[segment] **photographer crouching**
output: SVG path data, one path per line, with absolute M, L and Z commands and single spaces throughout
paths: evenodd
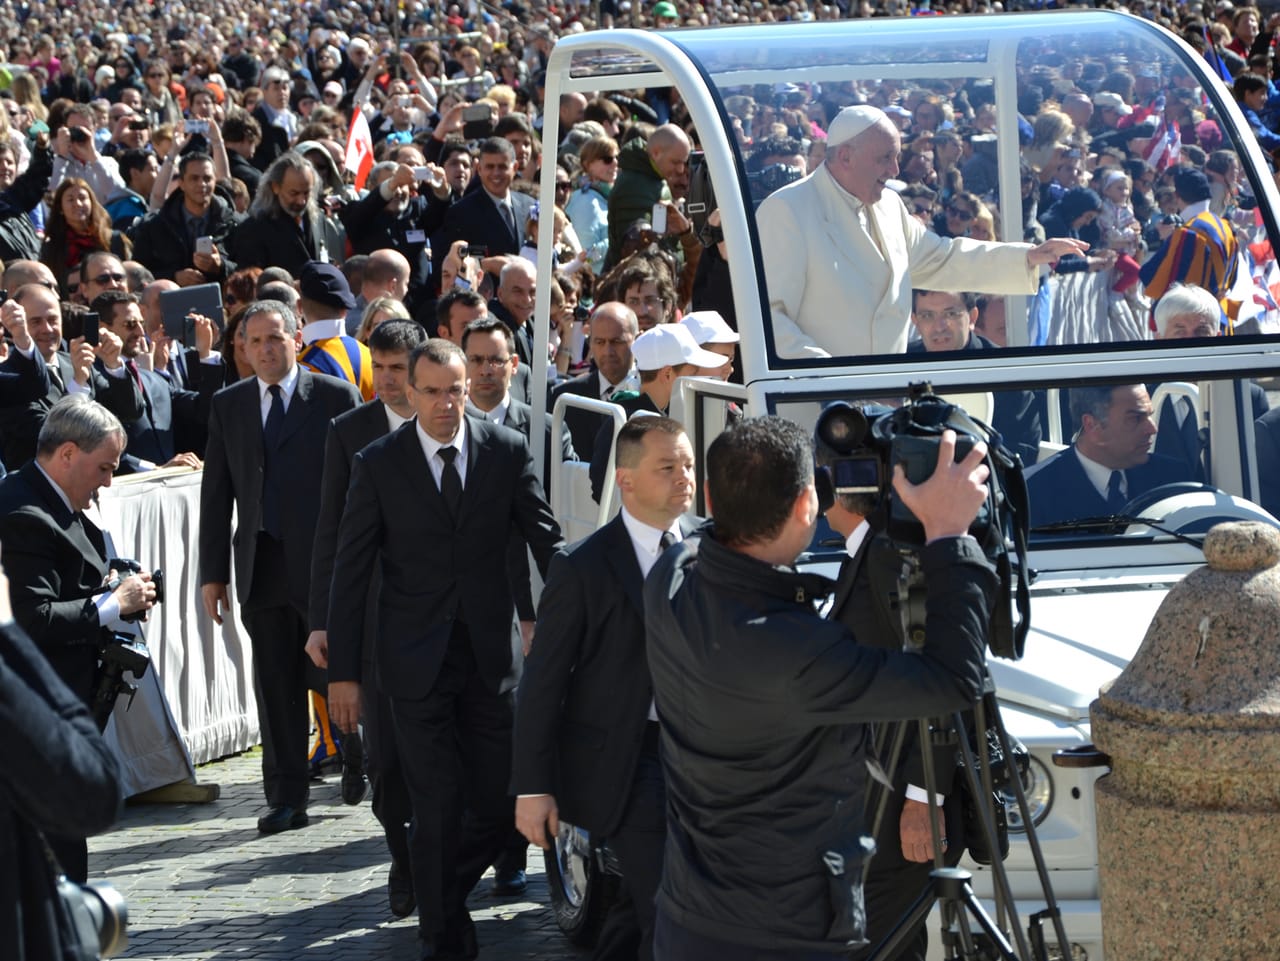
M 987 497 L 984 443 L 955 463 L 956 433 L 942 432 L 936 468 L 926 481 L 912 485 L 898 466 L 892 483 L 898 497 L 923 525 L 927 644 L 918 655 L 860 645 L 845 626 L 819 617 L 814 603 L 832 592 L 832 581 L 791 566 L 811 542 L 819 511 L 811 438 L 800 426 L 776 417 L 748 420 L 720 435 L 708 449 L 706 492 L 714 522 L 709 537 L 676 546 L 661 557 L 645 584 L 646 632 L 668 789 L 668 834 L 655 937 L 655 958 L 666 961 L 732 957 L 737 961 L 807 961 L 848 954 L 865 942 L 861 868 L 874 847 L 863 823 L 870 722 L 943 714 L 966 708 L 979 699 L 995 573 L 967 530 Z
M 99 683 L 101 657 L 120 643 L 111 627 L 121 618 L 136 620 L 156 603 L 156 585 L 150 572 L 112 570 L 109 565 L 103 532 L 84 514 L 99 489 L 110 484 L 127 439 L 119 420 L 103 406 L 81 395 L 68 395 L 53 406 L 40 430 L 35 458 L 0 482 L 0 542 L 11 581 L 14 620 L 32 637 L 55 674 L 88 707 Z M 83 884 L 87 876 L 87 847 L 81 833 L 60 837 L 55 823 L 49 841 L 69 879 Z

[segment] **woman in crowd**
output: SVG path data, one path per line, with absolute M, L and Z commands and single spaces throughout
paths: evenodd
M 157 58 L 147 62 L 143 75 L 145 87 L 142 96 L 143 108 L 152 126 L 168 123 L 175 124 L 182 119 L 182 112 L 170 87 L 170 72 L 168 64 L 162 59 Z
M 122 260 L 129 258 L 132 245 L 122 233 L 111 229 L 110 217 L 87 182 L 78 178 L 66 178 L 54 195 L 40 259 L 47 265 L 59 281 L 89 253 L 97 250 L 110 251 Z
M 397 319 L 411 319 L 408 309 L 402 302 L 395 298 L 387 296 L 375 298 L 367 305 L 363 313 L 356 337 L 359 342 L 367 345 L 371 334 L 377 327 L 388 320 Z
M 608 248 L 608 197 L 618 174 L 618 159 L 619 149 L 616 141 L 608 137 L 596 137 L 587 141 L 580 150 L 579 156 L 583 172 L 583 187 L 573 191 L 564 207 L 583 249 L 587 252 L 588 263 L 597 276 L 601 273 Z

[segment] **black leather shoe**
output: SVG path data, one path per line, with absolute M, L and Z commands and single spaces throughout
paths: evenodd
M 309 819 L 305 809 L 299 809 L 286 805 L 278 805 L 272 807 L 267 815 L 259 818 L 257 827 L 261 834 L 274 834 L 307 826 Z
M 364 772 L 364 759 L 361 735 L 357 731 L 342 736 L 342 759 L 341 796 L 344 803 L 353 806 L 362 802 L 368 793 L 369 783 Z
M 416 898 L 411 875 L 408 869 L 400 866 L 397 862 L 393 861 L 390 870 L 388 881 L 388 897 L 390 910 L 396 917 L 401 918 L 407 917 L 416 910 Z
M 494 896 L 512 896 L 524 893 L 527 887 L 527 878 L 524 870 L 515 869 L 497 872 L 491 887 L 491 891 Z
M 476 956 L 463 954 L 456 945 L 449 943 L 445 937 L 440 935 L 432 936 L 419 934 L 418 942 L 419 950 L 418 961 L 468 961 Z

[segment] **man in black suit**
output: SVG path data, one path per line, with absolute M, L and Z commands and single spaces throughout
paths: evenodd
M 472 289 L 455 288 L 442 296 L 436 303 L 435 310 L 437 336 L 462 346 L 462 334 L 472 322 L 488 318 L 489 314 L 486 301 Z M 527 403 L 530 389 L 530 366 L 522 363 L 515 370 L 509 389 L 512 397 Z
M 248 215 L 230 234 L 229 243 L 231 257 L 241 268 L 254 266 L 284 268 L 296 279 L 308 261 L 328 261 L 317 195 L 316 170 L 304 156 L 292 151 L 281 155 L 266 172 L 261 186 Z
M 461 345 L 466 355 L 470 384 L 466 412 L 495 424 L 508 427 L 530 438 L 532 407 L 513 396 L 514 375 L 526 368 L 516 355 L 515 340 L 510 328 L 500 320 L 491 316 L 471 322 L 463 332 Z M 526 545 L 517 535 L 508 541 L 508 567 L 516 593 L 516 604 L 525 652 L 529 649 L 533 633 L 535 610 L 530 583 Z M 495 866 L 494 894 L 519 894 L 526 884 L 526 842 L 517 832 L 514 840 Z M 544 451 L 548 452 L 543 474 L 543 489 L 549 492 L 551 437 L 551 420 L 544 421 L 545 434 Z M 567 429 L 562 426 L 560 453 L 562 460 L 576 460 Z
M 464 415 L 467 382 L 465 358 L 459 346 L 434 338 L 412 353 L 410 383 L 417 418 L 355 456 L 334 566 L 346 579 L 343 590 L 331 593 L 328 629 L 331 644 L 348 643 L 362 632 L 370 573 L 380 560 L 382 571 L 375 656 L 381 689 L 391 697 L 396 736 L 415 815 L 409 840 L 423 958 L 475 957 L 474 926 L 465 908 L 466 896 L 509 837 L 514 822 L 508 793 L 513 695 L 522 667 L 521 643 L 506 566 L 493 564 L 495 544 L 506 544 L 513 525 L 529 545 L 542 573 L 563 540 L 546 503 L 525 440 L 514 432 Z M 357 684 L 330 686 L 330 711 L 339 725 L 349 725 L 358 709 Z
M 329 646 L 327 625 L 338 529 L 344 507 L 354 456 L 362 449 L 413 418 L 415 412 L 407 394 L 410 352 L 427 339 L 421 327 L 413 321 L 387 320 L 372 332 L 369 342 L 376 398 L 332 421 L 326 439 L 320 513 L 313 552 L 309 619 L 312 628 L 306 650 L 318 667 L 327 669 L 329 684 L 358 683 L 366 762 L 373 793 L 372 808 L 384 831 L 392 862 L 388 882 L 389 904 L 394 915 L 404 917 L 413 912 L 414 902 L 407 829 L 412 813 L 394 737 L 389 699 L 381 693 L 375 680 L 374 635 L 379 575 L 372 580 L 365 626 L 359 638 L 342 638 L 349 642 Z M 340 729 L 350 731 L 354 722 L 344 716 Z
M 149 572 L 129 575 L 112 591 L 101 592 L 108 568 L 103 533 L 81 513 L 90 506 L 99 487 L 109 486 L 125 444 L 124 430 L 116 417 L 86 396 L 61 399 L 50 411 L 41 429 L 36 458 L 0 482 L 0 542 L 10 580 L 15 621 L 33 637 L 56 673 L 86 705 L 91 701 L 96 681 L 99 645 L 111 641 L 110 625 L 121 616 L 144 612 L 155 604 L 155 588 Z M 82 839 L 50 840 L 68 876 L 83 883 L 87 875 L 87 847 Z
M 977 295 L 971 293 L 913 290 L 912 322 L 921 339 L 908 345 L 908 353 L 951 351 L 987 351 L 996 349 L 996 345 L 976 332 L 975 325 L 978 316 Z M 1039 412 L 1032 391 L 1004 390 L 995 394 L 991 426 L 1001 434 L 1006 447 L 1020 456 L 1025 465 L 1037 462 L 1042 432 Z
M 532 321 L 536 297 L 536 267 L 527 260 L 520 258 L 508 262 L 501 270 L 495 297 L 488 302 L 489 313 L 507 325 L 514 335 L 515 349 L 521 364 L 532 366 L 533 348 Z M 527 396 L 520 399 L 527 401 Z
M 1118 514 L 1137 495 L 1162 485 L 1191 479 L 1191 472 L 1184 463 L 1150 452 L 1152 440 L 1157 433 L 1151 401 L 1143 385 L 1104 386 L 1071 389 L 1070 408 L 1077 431 L 1073 445 L 1026 471 L 1032 528 L 1070 520 Z
M 257 824 L 261 833 L 274 833 L 307 825 L 308 768 L 307 659 L 305 652 L 312 549 L 319 512 L 325 438 L 330 420 L 361 405 L 360 393 L 349 383 L 305 370 L 296 363 L 301 327 L 292 309 L 279 301 L 259 301 L 249 308 L 242 322 L 244 348 L 256 375 L 217 393 L 213 400 L 201 495 L 199 550 L 202 601 L 209 616 L 219 625 L 227 605 L 233 558 L 242 618 L 250 635 L 255 667 L 255 692 L 263 737 L 264 790 L 270 810 Z M 233 506 L 239 516 L 234 544 L 230 530 Z
M 36 398 L 28 403 L 0 409 L 0 433 L 4 444 L 3 461 L 11 469 L 16 469 L 34 456 L 39 432 L 46 416 L 58 400 L 71 393 L 82 394 L 98 400 L 122 422 L 130 425 L 143 414 L 142 397 L 136 385 L 132 380 L 108 378 L 95 368 L 94 361 L 100 358 L 107 367 L 118 367 L 122 342 L 112 332 L 104 331 L 96 348 L 80 337 L 71 340 L 68 351 L 62 350 L 62 317 L 57 292 L 41 284 L 26 284 L 12 293 L 13 302 L 24 309 L 31 347 L 11 349 L 0 370 L 17 374 L 25 385 L 20 391 Z M 39 394 L 32 381 L 37 379 L 48 385 L 45 393 Z
M 693 449 L 679 422 L 661 417 L 648 417 L 629 422 L 619 432 L 616 480 L 622 499 L 622 511 L 599 531 L 560 554 L 553 562 L 517 707 L 511 790 L 516 796 L 516 824 L 530 841 L 550 850 L 562 819 L 607 840 L 623 866 L 622 890 L 603 931 L 595 957 L 651 959 L 655 895 L 660 878 L 665 837 L 665 795 L 658 751 L 658 727 L 645 649 L 642 589 L 644 578 L 663 549 L 691 535 L 695 525 L 684 516 L 691 506 L 695 483 Z
M 465 240 L 469 245 L 486 247 L 489 256 L 519 253 L 525 241 L 525 227 L 535 200 L 525 194 L 511 191 L 510 187 L 515 173 L 515 156 L 513 147 L 504 138 L 491 137 L 481 143 L 477 174 L 481 187 L 448 208 L 437 236 L 432 239 L 433 259 L 433 274 L 438 277 L 444 259 L 454 241 Z
M 100 323 L 123 341 L 121 365 L 115 369 L 103 369 L 106 376 L 133 379 L 143 398 L 144 415 L 126 427 L 128 442 L 122 466 L 129 472 L 176 466 L 200 467 L 202 450 L 180 449 L 177 437 L 203 436 L 207 424 L 212 396 L 223 384 L 222 355 L 212 351 L 213 322 L 207 317 L 195 318 L 195 341 L 201 367 L 207 365 L 218 367 L 207 377 L 197 377 L 199 392 L 181 389 L 161 375 L 139 365 L 138 359 L 147 352 L 142 312 L 133 295 L 120 291 L 105 291 L 92 302 L 91 310 L 99 315 Z
M 617 391 L 630 388 L 634 367 L 632 346 L 639 334 L 638 321 L 633 311 L 617 301 L 598 305 L 591 316 L 589 344 L 592 367 L 588 372 L 557 385 L 551 395 L 551 408 L 560 395 L 582 396 L 609 401 Z M 568 426 L 578 459 L 588 458 L 594 450 L 595 439 L 601 423 L 599 415 L 576 408 L 566 408 L 564 423 Z
M 288 151 L 297 138 L 299 122 L 297 116 L 290 110 L 289 101 L 292 82 L 288 72 L 282 68 L 273 66 L 266 69 L 262 75 L 262 98 L 250 115 L 258 122 L 261 140 L 252 157 L 253 167 L 265 172 L 281 155 Z
M 688 328 L 679 324 L 660 324 L 643 333 L 635 340 L 632 349 L 640 379 L 640 391 L 638 395 L 617 398 L 613 401 L 623 408 L 628 418 L 641 411 L 666 415 L 676 380 L 681 377 L 697 375 L 699 368 L 716 370 L 728 363 L 728 358 L 699 347 Z M 589 468 L 593 500 L 600 502 L 609 456 L 613 448 L 613 422 L 607 420 L 598 429 Z

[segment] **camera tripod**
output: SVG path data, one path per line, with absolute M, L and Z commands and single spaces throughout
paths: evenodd
M 1062 958 L 1072 957 L 1025 795 L 1009 737 L 1000 714 L 994 686 L 988 674 L 983 696 L 974 706 L 971 726 L 958 711 L 936 726 L 927 719 L 897 722 L 882 727 L 877 734 L 877 757 L 888 757 L 887 778 L 868 794 L 868 810 L 875 797 L 872 833 L 877 837 L 889 798 L 893 775 L 899 765 L 910 724 L 917 725 L 926 791 L 930 799 L 936 796 L 938 779 L 929 745 L 954 742 L 959 747 L 967 790 L 977 805 L 984 844 L 989 853 L 998 919 L 992 920 L 972 890 L 970 871 L 944 867 L 942 841 L 935 816 L 929 819 L 935 869 L 912 905 L 875 947 L 866 961 L 890 961 L 938 903 L 942 911 L 944 957 L 973 961 L 1049 961 L 1041 924 L 1050 919 Z M 1005 762 L 1003 782 L 1017 801 L 1047 908 L 1035 915 L 1029 934 L 1023 934 L 1003 860 L 1007 851 L 998 828 L 990 747 L 992 734 Z M 974 751 L 965 732 L 972 726 L 978 751 Z M 981 931 L 981 939 L 974 934 L 974 923 Z

